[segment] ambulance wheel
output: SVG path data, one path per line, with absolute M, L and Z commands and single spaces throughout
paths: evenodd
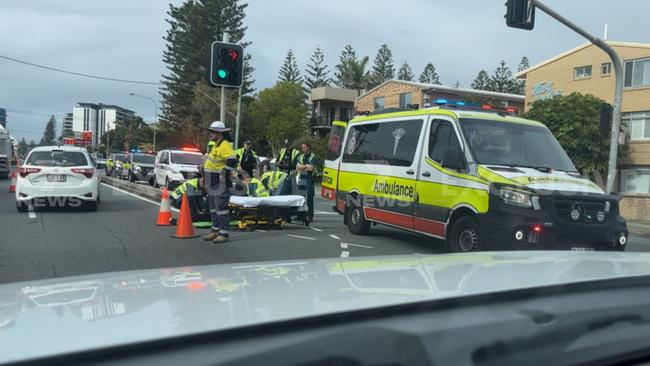
M 477 220 L 470 216 L 464 216 L 456 220 L 447 239 L 447 244 L 450 252 L 469 252 L 482 250 L 482 247 L 480 235 L 480 229 Z
M 348 227 L 350 232 L 356 235 L 366 235 L 369 231 L 371 223 L 365 219 L 364 213 L 362 208 L 357 206 L 352 202 L 350 202 L 350 205 L 347 210 L 346 214 L 348 215 L 347 218 Z

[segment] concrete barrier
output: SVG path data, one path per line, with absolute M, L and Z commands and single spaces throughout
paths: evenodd
M 158 202 L 160 202 L 162 198 L 162 191 L 149 185 L 145 183 L 136 183 L 111 177 L 104 175 L 100 175 L 101 182 L 106 184 L 123 190 L 152 200 Z

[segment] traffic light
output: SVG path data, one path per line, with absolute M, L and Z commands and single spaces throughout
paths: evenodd
M 505 17 L 507 26 L 510 27 L 531 30 L 534 28 L 535 12 L 535 7 L 532 0 L 509 0 L 505 3 L 507 10 Z
M 219 42 L 213 42 L 212 47 L 210 80 L 213 85 L 218 86 L 241 87 L 243 80 L 244 56 L 242 45 Z

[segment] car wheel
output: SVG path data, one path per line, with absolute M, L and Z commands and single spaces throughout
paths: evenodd
M 354 202 L 350 202 L 350 204 L 347 209 L 346 214 L 348 215 L 347 220 L 349 230 L 352 234 L 359 235 L 366 235 L 369 231 L 371 223 L 365 219 L 362 207 L 358 207 Z
M 463 216 L 457 220 L 453 225 L 450 233 L 447 239 L 447 246 L 451 252 L 464 252 L 479 251 L 483 249 L 480 233 L 480 228 L 476 219 L 470 216 Z
M 16 202 L 17 211 L 21 213 L 23 213 L 27 212 L 28 208 L 28 206 L 23 202 Z
M 87 210 L 92 212 L 97 211 L 98 207 L 99 200 L 95 201 L 92 201 L 86 202 L 86 206 Z

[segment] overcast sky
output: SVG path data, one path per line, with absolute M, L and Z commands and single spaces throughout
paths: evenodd
M 303 70 L 315 46 L 320 45 L 324 50 L 330 69 L 337 63 L 340 52 L 347 43 L 352 44 L 360 55 L 370 55 L 371 61 L 382 42 L 392 49 L 396 67 L 408 60 L 417 76 L 428 61 L 435 64 L 443 84 L 469 86 L 479 70 L 486 69 L 490 74 L 502 58 L 514 69 L 522 56 L 528 56 L 532 65 L 583 43 L 583 39 L 539 11 L 535 29 L 531 32 L 506 28 L 504 18 L 504 0 L 251 0 L 245 22 L 248 27 L 247 40 L 253 42 L 248 50 L 253 58 L 257 91 L 275 84 L 279 67 L 288 49 L 293 49 Z M 161 59 L 167 25 L 165 21 L 169 0 L 0 0 L 0 55 L 67 70 L 115 78 L 157 82 L 166 69 Z M 157 86 L 128 84 L 90 79 L 43 70 L 0 59 L 0 107 L 8 108 L 8 122 L 14 136 L 39 141 L 49 114 L 56 114 L 59 129 L 62 113 L 71 112 L 76 102 L 93 102 L 118 105 L 134 110 L 148 121 L 154 120 L 154 108 L 150 101 L 129 96 L 131 92 L 160 99 Z M 617 3 L 610 0 L 546 0 L 547 4 L 593 33 L 602 36 L 605 22 L 609 24 L 609 40 L 650 43 L 650 33 L 645 26 L 650 9 L 650 1 L 628 0 Z M 618 9 L 616 4 L 625 4 L 625 8 Z

